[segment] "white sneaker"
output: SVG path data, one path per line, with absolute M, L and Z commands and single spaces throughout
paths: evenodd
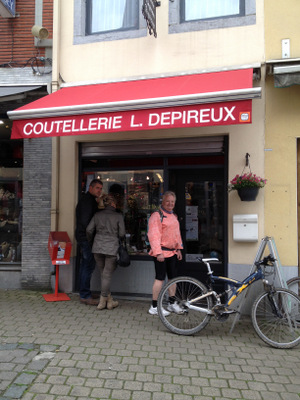
M 173 312 L 177 314 L 182 314 L 184 311 L 179 305 L 176 301 L 175 303 L 169 303 L 168 307 L 167 305 L 167 310 L 171 312 Z
M 157 307 L 153 307 L 151 304 L 151 306 L 148 312 L 150 313 L 148 314 L 154 315 L 158 315 L 158 312 Z M 169 312 L 164 309 L 162 309 L 163 311 L 163 315 L 166 316 L 170 315 L 170 312 Z

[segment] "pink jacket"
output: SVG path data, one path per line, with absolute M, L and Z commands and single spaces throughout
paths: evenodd
M 158 212 L 154 212 L 149 219 L 148 226 L 148 236 L 151 248 L 149 254 L 155 257 L 159 254 L 163 254 L 165 258 L 172 257 L 176 252 L 176 250 L 183 248 L 182 243 L 182 239 L 181 237 L 179 223 L 176 215 L 172 213 L 168 213 L 162 210 L 164 217 L 161 223 L 161 217 Z M 162 250 L 162 246 L 173 250 Z

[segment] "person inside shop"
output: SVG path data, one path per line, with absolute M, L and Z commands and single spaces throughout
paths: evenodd
M 151 248 L 149 252 L 149 255 L 153 256 L 155 268 L 155 278 L 152 290 L 152 304 L 149 310 L 150 315 L 157 315 L 157 301 L 159 293 L 167 276 L 168 280 L 172 279 L 177 276 L 177 261 L 182 259 L 181 249 L 183 248 L 178 217 L 174 214 L 173 210 L 175 206 L 176 198 L 175 192 L 168 191 L 164 193 L 162 200 L 161 212 L 153 212 L 149 219 L 148 226 L 148 238 Z M 169 293 L 169 303 L 166 310 L 162 310 L 166 316 L 170 314 L 170 312 L 181 313 L 182 311 L 175 299 L 175 293 Z
M 109 194 L 115 195 L 114 196 L 116 200 L 116 210 L 119 212 L 123 212 L 124 204 L 125 192 L 124 188 L 121 184 L 117 183 L 113 183 L 109 188 Z
M 112 298 L 110 287 L 113 274 L 117 267 L 117 256 L 119 245 L 119 239 L 123 240 L 125 236 L 125 226 L 123 217 L 121 213 L 117 211 L 118 197 L 114 194 L 109 194 L 103 198 L 105 209 L 99 213 L 96 213 L 92 218 L 86 229 L 88 239 L 92 240 L 94 236 L 92 248 L 92 252 L 95 258 L 96 264 L 100 271 L 101 279 L 101 292 L 100 301 L 97 307 L 98 311 L 107 308 L 109 311 L 118 306 L 119 302 Z
M 130 238 L 130 243 L 128 244 L 133 246 L 132 249 L 142 252 L 146 243 L 143 239 L 143 234 L 146 230 L 147 220 L 147 214 L 142 212 L 141 211 L 138 205 L 137 199 L 132 195 L 128 196 L 127 204 L 128 210 L 124 216 L 126 231 Z
M 81 255 L 79 277 L 79 288 L 80 302 L 89 305 L 98 305 L 99 300 L 92 297 L 90 286 L 91 279 L 95 266 L 95 260 L 91 248 L 91 246 L 87 238 L 86 229 L 94 214 L 99 211 L 97 199 L 101 196 L 103 185 L 102 181 L 98 179 L 95 179 L 90 182 L 89 189 L 80 199 L 76 207 L 76 227 L 75 236 L 81 251 Z

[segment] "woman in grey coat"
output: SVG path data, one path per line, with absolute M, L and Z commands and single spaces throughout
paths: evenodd
M 116 262 L 119 243 L 119 238 L 123 238 L 125 235 L 125 227 L 122 214 L 116 211 L 117 199 L 112 193 L 103 198 L 103 202 L 105 207 L 103 211 L 96 213 L 91 220 L 86 230 L 88 239 L 91 241 L 94 237 L 92 248 L 96 263 L 100 270 L 101 276 L 101 296 L 97 309 L 101 310 L 106 308 L 110 310 L 118 306 L 118 302 L 113 299 L 110 292 L 111 279 L 117 266 Z

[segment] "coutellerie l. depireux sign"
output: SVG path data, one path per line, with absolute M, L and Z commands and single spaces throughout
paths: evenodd
M 198 127 L 222 125 L 248 124 L 252 122 L 251 119 L 252 100 L 244 100 L 235 102 L 226 102 L 198 105 L 130 111 L 115 112 L 100 114 L 91 114 L 32 119 L 28 120 L 16 120 L 13 124 L 12 139 L 43 137 L 67 136 L 87 134 L 96 134 L 126 131 Z
M 252 99 L 261 98 L 261 87 L 253 87 L 253 71 L 250 67 L 246 69 L 222 71 L 217 72 L 123 81 L 64 86 L 59 90 L 14 110 L 8 112 L 9 118 L 13 120 L 11 139 L 100 134 L 126 131 L 130 131 L 201 127 L 223 125 L 250 124 L 252 120 Z

